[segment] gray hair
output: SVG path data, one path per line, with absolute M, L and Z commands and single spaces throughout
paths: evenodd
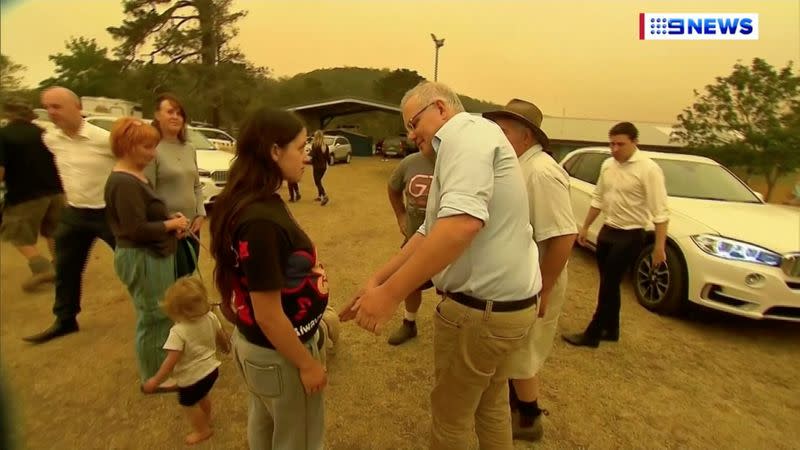
M 42 95 L 51 92 L 57 93 L 58 95 L 66 97 L 72 101 L 80 108 L 82 107 L 82 103 L 80 97 L 76 93 L 69 89 L 61 86 L 53 86 L 47 88 L 42 91 Z
M 412 97 L 418 97 L 421 103 L 425 104 L 440 100 L 450 107 L 456 113 L 464 112 L 465 110 L 461 101 L 457 94 L 447 86 L 439 82 L 422 81 L 406 93 L 402 99 L 400 105 L 402 109 Z

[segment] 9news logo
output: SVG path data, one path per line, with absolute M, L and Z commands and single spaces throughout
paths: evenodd
M 639 13 L 639 40 L 758 40 L 758 14 L 745 13 L 741 14 L 717 13 Z

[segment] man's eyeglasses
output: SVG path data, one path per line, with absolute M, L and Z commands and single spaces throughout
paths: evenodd
M 421 114 L 427 109 L 431 106 L 435 105 L 436 103 L 435 101 L 430 103 L 424 107 L 418 112 L 407 122 L 406 127 L 409 132 L 413 132 L 416 128 L 419 122 Z

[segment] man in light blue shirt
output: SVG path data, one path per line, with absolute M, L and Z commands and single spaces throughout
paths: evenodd
M 436 152 L 436 163 L 428 199 L 425 222 L 397 255 L 375 273 L 341 314 L 343 321 L 355 318 L 359 325 L 370 331 L 378 332 L 392 316 L 403 299 L 426 280 L 432 279 L 438 290 L 444 292 L 436 310 L 434 330 L 435 382 L 431 397 L 432 420 L 431 447 L 437 449 L 462 449 L 470 447 L 473 425 L 482 449 L 511 449 L 512 443 L 507 381 L 508 375 L 501 369 L 512 354 L 521 347 L 536 317 L 538 296 L 542 286 L 536 246 L 532 238 L 525 184 L 515 152 L 500 128 L 486 119 L 466 113 L 457 95 L 443 84 L 423 82 L 404 95 L 401 106 L 408 133 L 422 152 Z

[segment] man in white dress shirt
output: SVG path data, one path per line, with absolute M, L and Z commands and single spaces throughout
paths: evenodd
M 630 122 L 621 122 L 610 129 L 609 136 L 612 158 L 607 159 L 602 166 L 589 211 L 578 236 L 578 243 L 586 247 L 588 229 L 601 212 L 605 212 L 605 222 L 598 236 L 596 254 L 600 275 L 600 282 L 597 306 L 592 320 L 583 333 L 562 336 L 565 341 L 576 346 L 598 347 L 601 340 L 619 341 L 620 285 L 624 275 L 642 250 L 646 237 L 645 227 L 650 223 L 655 224 L 655 240 L 652 255 L 652 267 L 657 268 L 666 261 L 665 251 L 668 217 L 667 196 L 663 173 L 660 167 L 649 158 L 641 154 L 637 147 L 638 129 Z
M 55 233 L 56 271 L 54 313 L 56 319 L 51 327 L 40 333 L 24 338 L 26 342 L 39 344 L 78 330 L 77 316 L 80 311 L 80 303 L 82 278 L 91 248 L 98 238 L 103 240 L 113 249 L 115 245 L 115 239 L 106 221 L 104 194 L 105 183 L 115 163 L 110 147 L 108 132 L 85 121 L 81 115 L 80 99 L 74 92 L 62 87 L 51 87 L 42 92 L 41 101 L 55 127 L 43 135 L 44 143 L 54 155 L 56 164 L 62 180 L 67 200 L 67 206 L 62 213 L 59 225 Z

